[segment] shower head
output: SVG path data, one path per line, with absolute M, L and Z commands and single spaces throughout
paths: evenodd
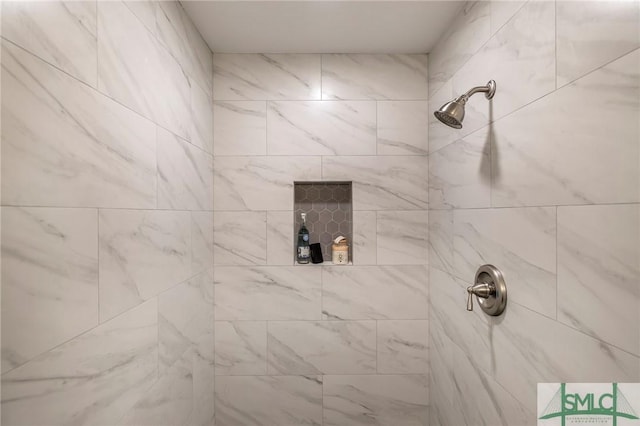
M 494 80 L 490 80 L 486 86 L 482 86 L 474 87 L 466 93 L 451 101 L 446 103 L 438 110 L 434 112 L 434 116 L 443 123 L 453 128 L 458 129 L 462 128 L 462 124 L 465 114 L 465 105 L 469 98 L 475 93 L 484 92 L 487 99 L 492 99 L 496 90 L 496 84 Z

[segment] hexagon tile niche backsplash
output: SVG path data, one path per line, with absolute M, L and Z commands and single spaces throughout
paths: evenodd
M 350 261 L 352 261 L 352 248 L 353 244 L 352 237 L 352 182 L 294 182 L 294 228 L 293 251 L 295 260 L 295 249 L 297 238 L 297 234 L 302 222 L 301 213 L 307 213 L 307 225 L 310 235 L 310 243 L 321 243 L 324 262 L 331 262 L 332 240 L 341 235 L 346 237 L 350 247 L 349 251 Z

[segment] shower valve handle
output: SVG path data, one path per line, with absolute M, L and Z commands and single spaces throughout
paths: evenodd
M 473 295 L 485 299 L 489 298 L 491 295 L 495 295 L 495 285 L 488 283 L 476 283 L 475 285 L 467 287 L 468 296 L 467 303 L 467 311 L 473 311 Z
M 493 316 L 498 316 L 502 314 L 506 308 L 507 298 L 507 290 L 505 281 L 502 272 L 494 266 L 489 264 L 486 264 L 479 267 L 476 273 L 473 285 L 467 287 L 467 292 L 468 296 L 467 303 L 467 311 L 473 311 L 473 299 L 474 295 L 478 298 L 477 302 L 481 309 L 487 314 Z

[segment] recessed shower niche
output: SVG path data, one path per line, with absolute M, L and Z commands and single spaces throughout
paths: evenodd
M 339 236 L 346 237 L 349 247 L 349 261 L 353 262 L 353 220 L 352 197 L 352 183 L 341 181 L 313 181 L 311 182 L 294 182 L 294 236 L 293 241 L 294 263 L 295 259 L 297 236 L 302 222 L 301 213 L 306 213 L 306 225 L 309 231 L 310 243 L 320 243 L 323 257 L 325 263 L 331 263 L 332 255 L 332 241 Z

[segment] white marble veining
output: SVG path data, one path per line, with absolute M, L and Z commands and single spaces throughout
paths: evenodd
M 158 0 L 125 0 L 124 3 L 131 11 L 143 24 L 147 29 L 150 32 L 155 36 L 157 35 L 156 16 L 156 8 L 158 4 Z
M 424 374 L 429 373 L 429 324 L 427 320 L 386 320 L 377 322 L 377 372 L 385 374 Z
M 640 47 L 640 4 L 636 1 L 605 1 L 583 2 L 559 1 L 557 5 L 557 80 L 558 86 L 562 86 L 635 49 Z
M 555 2 L 545 1 L 531 1 L 524 6 L 454 75 L 452 80 L 454 96 L 459 96 L 475 86 L 485 85 L 491 78 L 497 82 L 497 93 L 491 101 L 484 99 L 482 94 L 476 95 L 466 105 L 466 112 L 463 129 L 459 130 L 462 136 L 484 127 L 492 121 L 504 116 L 525 105 L 555 90 Z
M 427 70 L 428 58 L 426 54 L 323 54 L 322 59 L 322 99 L 380 99 L 401 100 L 428 99 L 428 87 Z
M 321 179 L 321 157 L 297 157 L 214 157 L 214 210 L 293 210 L 293 181 L 312 181 Z
M 214 212 L 214 264 L 219 265 L 265 265 L 267 260 L 266 217 L 266 212 Z
M 158 126 L 157 133 L 158 194 L 158 208 L 165 209 L 196 210 L 213 210 L 213 161 L 210 155 Z
M 637 319 L 640 314 L 640 242 L 640 209 L 638 205 L 605 205 L 591 206 L 558 207 L 558 319 L 566 324 L 592 336 L 640 356 L 640 344 Z
M 430 109 L 428 101 L 379 101 L 377 105 L 377 154 L 382 155 L 426 155 L 428 151 L 429 137 L 428 138 Z
M 13 1 L 3 3 L 2 23 L 3 29 L 2 35 L 5 39 L 9 40 L 73 76 L 95 87 L 97 82 L 97 64 L 96 45 L 97 41 L 96 2 L 92 1 L 77 2 L 73 1 L 39 2 L 28 2 Z
M 104 206 L 141 208 L 155 207 L 155 125 L 10 43 L 2 42 L 2 173 L 2 200 L 4 205 L 73 206 Z
M 478 266 L 489 263 L 496 265 L 502 270 L 509 288 L 509 299 L 555 319 L 556 308 L 556 212 L 554 207 L 537 207 L 531 208 L 490 209 L 476 210 L 454 210 L 454 261 L 456 273 L 461 278 L 472 281 Z
M 263 266 L 245 267 L 216 267 L 214 272 L 215 276 L 215 320 L 287 320 L 291 319 L 306 320 L 321 320 L 321 268 L 298 266 L 293 267 Z M 303 280 L 300 274 L 304 274 Z
M 490 150 L 491 146 L 490 137 L 486 128 L 483 128 L 432 153 L 429 157 L 429 206 L 434 209 L 451 208 L 472 208 L 489 207 L 491 202 L 491 165 Z
M 428 408 L 428 376 L 416 375 L 364 375 L 334 376 L 324 376 L 323 395 L 324 408 L 323 412 L 324 426 L 331 426 L 390 425 L 417 426 L 427 426 L 429 421 Z
M 215 155 L 266 155 L 267 151 L 266 144 L 267 136 L 266 105 L 266 101 L 216 101 L 213 105 L 214 141 L 213 151 Z
M 375 265 L 377 261 L 377 212 L 373 211 L 353 211 L 353 241 L 351 245 L 353 253 L 352 252 L 353 263 L 357 265 Z
M 180 65 L 127 7 L 122 2 L 98 2 L 98 86 L 101 91 L 132 109 L 184 138 L 189 139 L 191 119 L 190 84 Z
M 429 67 L 428 71 L 429 87 L 429 94 L 433 94 L 458 71 L 461 66 L 471 58 L 490 37 L 491 31 L 491 22 L 490 1 L 473 1 L 465 4 L 461 12 L 450 25 L 434 49 L 429 53 Z
M 2 207 L 2 370 L 5 372 L 26 362 L 49 349 L 58 345 L 98 324 L 98 265 L 97 214 L 95 209 L 74 209 L 11 207 Z
M 216 426 L 262 426 L 267 425 L 290 426 L 322 426 L 322 407 L 323 391 L 322 376 L 217 376 L 215 387 L 215 399 L 216 409 L 215 422 Z
M 114 316 L 189 278 L 191 265 L 191 218 L 189 212 L 166 211 L 118 210 L 100 210 L 99 215 L 99 230 L 100 318 L 101 322 Z
M 494 128 L 495 138 L 492 148 L 492 205 L 498 206 L 635 202 L 640 201 L 639 128 L 629 124 L 637 122 L 640 106 L 640 52 L 636 51 L 623 57 L 495 123 Z
M 507 1 L 495 0 L 491 0 L 490 8 L 491 20 L 491 35 L 493 35 L 503 27 L 518 11 L 528 1 L 513 0 Z
M 353 180 L 353 210 L 416 210 L 428 208 L 427 158 L 422 156 L 391 156 L 387 157 L 365 156 L 350 157 L 338 156 L 334 157 L 323 157 L 322 166 L 322 177 L 326 180 Z
M 94 425 L 109 425 L 118 424 L 119 420 L 136 402 L 142 393 L 149 389 L 157 377 L 157 315 L 156 300 L 151 300 L 50 351 L 22 366 L 2 376 L 2 411 L 3 423 L 31 425 L 39 424 Z
M 267 375 L 267 323 L 263 321 L 215 321 L 215 375 Z
M 210 93 L 203 90 L 198 84 L 192 83 L 191 86 L 191 126 L 189 134 L 191 143 L 201 148 L 209 153 L 213 153 L 214 124 L 212 115 L 213 103 Z
M 213 212 L 204 211 L 202 212 L 191 212 L 191 273 L 196 274 L 213 267 L 214 245 Z
M 270 211 L 265 214 L 267 214 L 267 229 L 266 233 L 267 239 L 267 264 L 272 265 L 291 265 L 294 261 L 294 248 L 293 211 Z
M 429 210 L 428 215 L 428 241 L 429 249 L 428 258 L 430 267 L 437 268 L 443 271 L 452 272 L 454 263 L 453 256 L 453 210 Z
M 190 418 L 190 423 L 197 425 L 209 426 L 214 424 L 215 404 L 215 369 L 214 371 L 215 360 L 212 354 L 214 353 L 214 343 L 213 338 L 209 338 L 206 345 L 200 344 L 198 349 L 194 352 L 193 377 L 193 409 Z
M 320 55 L 302 54 L 215 54 L 213 60 L 213 92 L 215 100 L 307 100 L 320 99 Z
M 350 267 L 330 266 L 322 267 L 323 316 L 327 319 L 428 319 L 427 292 L 427 270 L 426 266 L 410 265 L 404 266 L 354 266 Z
M 370 374 L 376 372 L 376 321 L 274 321 L 268 323 L 268 374 L 298 375 L 305 374 Z
M 427 264 L 428 256 L 428 211 L 379 211 L 377 215 L 377 265 L 394 264 L 403 265 L 416 264 L 420 265 Z
M 371 155 L 376 153 L 376 104 L 372 101 L 273 101 L 267 103 L 267 152 L 271 155 Z

